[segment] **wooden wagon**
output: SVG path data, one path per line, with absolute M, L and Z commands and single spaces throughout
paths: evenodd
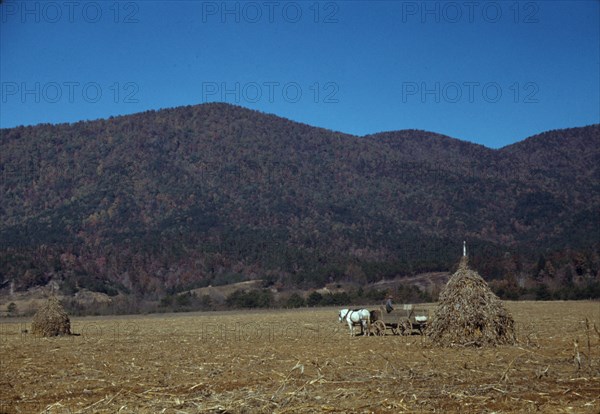
M 384 306 L 378 309 L 371 311 L 371 333 L 377 336 L 381 336 L 385 335 L 387 330 L 391 330 L 394 335 L 403 335 L 407 336 L 415 332 L 423 334 L 427 327 L 427 323 L 429 319 L 429 309 L 425 308 L 416 308 L 412 305 L 402 305 L 402 309 L 395 309 L 388 313 Z

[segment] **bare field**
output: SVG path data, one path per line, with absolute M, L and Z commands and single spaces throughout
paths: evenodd
M 203 313 L 93 318 L 72 318 L 72 331 L 81 336 L 44 339 L 20 332 L 30 326 L 30 320 L 4 320 L 0 325 L 0 413 L 311 413 L 315 412 L 366 413 L 436 412 L 441 413 L 504 413 L 527 412 L 558 413 L 600 413 L 600 335 L 593 327 L 600 329 L 600 302 L 506 302 L 517 323 L 520 345 L 483 349 L 434 347 L 422 336 L 349 337 L 347 326 L 337 323 L 337 309 Z

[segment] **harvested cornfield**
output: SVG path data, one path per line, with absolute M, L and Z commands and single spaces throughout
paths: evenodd
M 63 335 L 71 335 L 70 324 L 70 320 L 67 314 L 57 298 L 55 297 L 50 297 L 46 303 L 38 310 L 34 316 L 31 328 L 31 333 L 35 335 L 40 335 L 45 337 L 49 337 Z
M 505 302 L 514 317 L 521 341 L 517 346 L 449 348 L 435 346 L 424 336 L 375 336 L 349 337 L 347 326 L 338 322 L 336 308 L 265 311 L 243 311 L 100 317 L 71 317 L 71 329 L 81 334 L 48 338 L 20 333 L 29 327 L 29 320 L 0 319 L 0 413 L 91 414 L 210 414 L 219 413 L 248 414 L 377 413 L 385 414 L 416 413 L 558 413 L 599 414 L 600 408 L 600 302 Z
M 491 290 L 483 278 L 475 271 L 468 267 L 468 259 L 465 255 L 461 261 L 458 268 L 440 294 L 439 303 L 435 311 L 428 333 L 433 342 L 438 345 L 447 346 L 493 346 L 505 344 L 511 345 L 516 343 L 514 320 L 501 301 Z

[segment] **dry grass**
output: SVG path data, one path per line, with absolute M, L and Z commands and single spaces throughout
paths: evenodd
M 189 314 L 131 317 L 73 318 L 71 329 L 82 336 L 42 338 L 20 332 L 28 323 L 0 323 L 0 413 L 312 413 L 316 412 L 397 413 L 441 412 L 448 413 L 504 413 L 527 412 L 558 413 L 598 413 L 600 409 L 600 302 L 508 302 L 507 306 L 513 314 L 521 344 L 491 348 L 443 348 L 432 345 L 429 338 L 421 336 L 349 337 L 346 326 L 337 323 L 337 309 Z

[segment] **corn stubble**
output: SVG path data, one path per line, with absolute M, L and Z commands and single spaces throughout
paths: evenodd
M 600 337 L 593 328 L 600 326 L 600 304 L 596 302 L 507 302 L 506 306 L 513 316 L 519 337 L 529 339 L 512 345 L 499 344 L 493 347 L 446 347 L 437 345 L 429 336 L 349 337 L 346 325 L 337 324 L 337 309 L 320 309 L 182 314 L 126 317 L 73 318 L 70 329 L 81 336 L 43 337 L 21 333 L 22 324 L 5 320 L 0 323 L 0 412 L 91 413 L 372 413 L 417 413 L 421 412 L 468 413 L 497 412 L 598 413 L 600 409 Z M 573 342 L 579 342 L 579 366 L 574 361 Z

